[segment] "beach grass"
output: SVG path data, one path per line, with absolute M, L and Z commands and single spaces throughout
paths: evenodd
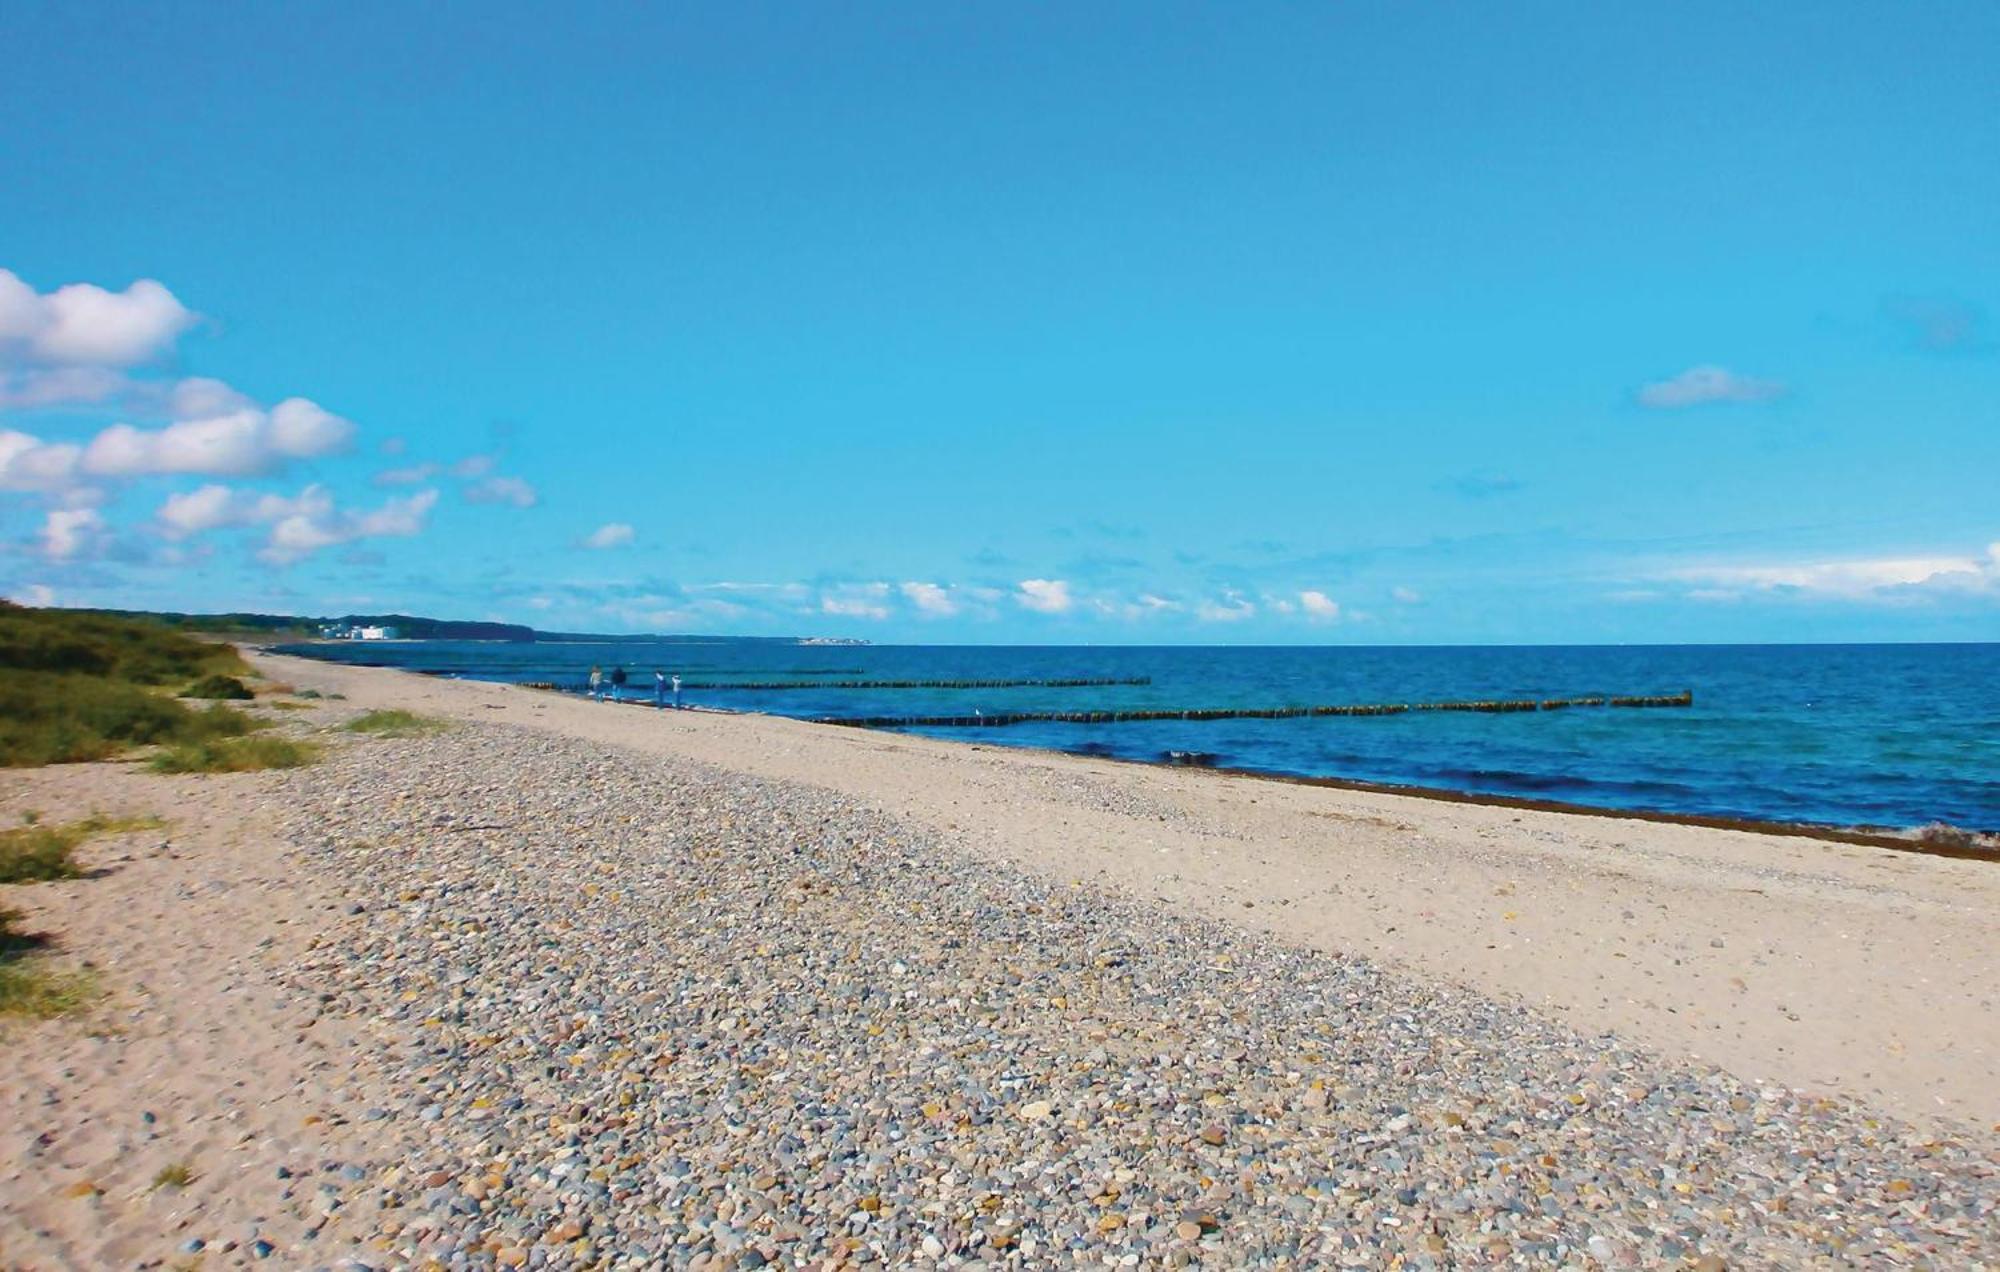
M 46 958 L 34 952 L 46 939 L 22 933 L 16 928 L 20 913 L 0 906 L 0 1015 L 47 1019 L 77 1011 L 94 1001 L 101 993 L 96 976 L 87 970 L 71 970 L 51 965 Z
M 387 737 L 407 737 L 438 732 L 451 728 L 449 722 L 400 709 L 381 709 L 367 712 L 344 725 L 344 730 Z
M 171 1163 L 161 1168 L 155 1175 L 150 1186 L 154 1191 L 163 1188 L 184 1188 L 193 1182 L 196 1176 L 191 1167 L 185 1161 Z
M 181 691 L 178 696 L 183 698 L 221 700 L 252 700 L 256 694 L 238 677 L 217 673 L 200 678 Z
M 302 767 L 318 759 L 318 748 L 309 743 L 278 737 L 238 736 L 203 739 L 172 744 L 151 758 L 149 765 L 155 772 L 170 774 L 242 772 Z
M 0 602 L 0 768 L 106 759 L 136 747 L 187 742 L 249 732 L 256 722 L 219 704 L 199 710 L 173 697 L 174 687 L 225 690 L 224 681 L 239 687 L 250 671 L 233 648 L 203 642 L 155 623 L 70 611 L 36 610 Z
M 24 1016 L 35 1019 L 48 1019 L 72 1013 L 89 1005 L 102 995 L 96 975 L 84 970 L 72 970 L 49 966 L 41 958 L 20 958 L 0 953 L 0 1015 Z
M 33 609 L 0 602 L 0 667 L 53 674 L 81 674 L 134 684 L 159 686 L 188 683 L 211 674 L 247 677 L 253 674 L 234 648 L 197 639 L 157 623 L 77 611 Z
M 0 1014 L 47 1019 L 82 1009 L 101 994 L 95 973 L 54 966 L 36 952 L 47 939 L 19 931 L 20 912 L 0 906 Z M 111 816 L 100 813 L 65 825 L 43 825 L 38 814 L 28 814 L 21 826 L 0 831 L 0 884 L 27 884 L 79 878 L 85 874 L 74 860 L 74 850 L 90 836 L 159 828 L 166 823 L 156 816 Z
M 23 766 L 102 759 L 128 748 L 169 740 L 183 727 L 190 709 L 145 687 L 83 674 L 49 674 L 0 668 L 0 765 Z
M 166 823 L 156 816 L 117 817 L 95 814 L 85 819 L 63 825 L 41 825 L 38 818 L 18 827 L 0 830 L 0 884 L 41 882 L 81 877 L 82 873 L 73 860 L 75 849 L 92 836 L 162 828 Z
M 0 831 L 0 885 L 50 881 L 80 877 L 82 872 L 73 859 L 74 850 L 84 838 L 68 827 L 24 826 Z

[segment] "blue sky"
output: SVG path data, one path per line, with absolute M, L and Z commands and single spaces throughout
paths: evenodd
M 2000 639 L 2000 79 L 2000 9 L 1988 4 L 1773 6 L 776 6 L 107 6 L 24 3 L 0 10 L 0 586 L 26 600 L 186 609 L 399 610 L 588 630 L 835 634 L 882 640 L 1070 642 L 1505 642 Z

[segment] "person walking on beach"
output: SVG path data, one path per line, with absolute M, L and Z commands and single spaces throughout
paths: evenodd
M 601 698 L 602 686 L 602 674 L 599 666 L 593 665 L 589 673 L 587 683 L 587 696 L 593 699 Z
M 667 684 L 664 673 L 656 668 L 655 675 L 655 703 L 656 709 L 664 709 Z
M 626 672 L 622 666 L 616 666 L 610 674 L 610 697 L 613 702 L 622 702 L 622 691 L 627 679 Z
M 676 672 L 671 679 L 671 686 L 673 695 L 674 707 L 677 711 L 682 709 L 682 701 L 681 697 L 682 683 L 680 675 Z

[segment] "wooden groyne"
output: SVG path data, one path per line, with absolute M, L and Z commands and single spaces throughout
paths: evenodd
M 683 689 L 772 691 L 837 689 L 846 690 L 990 689 L 1031 687 L 1040 688 L 1071 688 L 1151 685 L 1151 677 L 1131 678 L 1075 678 L 1029 679 L 776 681 L 683 681 Z
M 1027 723 L 1095 724 L 1174 720 L 1197 722 L 1240 719 L 1280 719 L 1347 716 L 1380 716 L 1427 711 L 1463 711 L 1487 713 L 1516 713 L 1584 707 L 1690 707 L 1694 701 L 1691 691 L 1668 695 L 1589 697 L 1558 699 L 1490 700 L 1209 709 L 1070 712 L 1021 712 L 944 716 L 817 717 L 815 723 L 864 728 L 914 728 L 1002 727 Z

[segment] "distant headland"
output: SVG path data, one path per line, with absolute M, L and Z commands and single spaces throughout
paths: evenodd
M 652 643 L 859 646 L 871 643 L 860 639 L 819 636 L 741 636 L 698 634 L 548 632 L 517 624 L 471 620 L 451 620 L 401 614 L 350 614 L 335 616 L 313 616 L 252 613 L 192 613 L 125 610 L 93 610 L 88 612 L 118 617 L 148 619 L 192 631 L 224 634 L 252 640 L 381 639 L 420 640 L 467 640 L 518 643 Z

